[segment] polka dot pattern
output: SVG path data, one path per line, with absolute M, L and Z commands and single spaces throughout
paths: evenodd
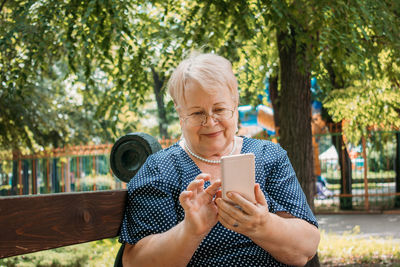
M 119 241 L 134 244 L 146 236 L 153 234 L 165 232 L 184 219 L 184 211 L 179 202 L 179 195 L 201 171 L 182 148 L 178 144 L 174 145 L 150 156 L 137 174 L 128 184 L 128 201 L 121 229 Z M 308 205 L 297 178 L 285 151 L 279 145 L 268 141 L 244 138 L 241 153 L 254 153 L 256 157 L 256 182 L 259 183 L 266 197 L 271 212 L 285 211 L 318 227 L 317 222 Z M 274 259 L 269 253 L 258 246 L 245 236 L 234 232 L 218 223 L 204 239 L 194 254 L 188 266 L 285 266 Z M 205 187 L 209 186 L 209 182 L 205 182 Z

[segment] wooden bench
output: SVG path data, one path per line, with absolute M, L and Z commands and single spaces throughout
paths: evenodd
M 111 191 L 79 192 L 75 193 L 63 193 L 40 195 L 4 197 L 0 199 L 0 258 L 8 257 L 18 255 L 54 248 L 76 244 L 118 236 L 119 230 L 123 215 L 127 191 L 125 190 L 113 190 Z
M 14 256 L 54 248 L 109 238 L 118 237 L 127 195 L 127 190 L 110 190 L 106 191 L 83 192 L 4 197 L 0 197 L 0 258 Z M 161 149 L 161 146 L 155 138 L 143 133 L 132 133 L 118 139 L 111 150 L 110 163 L 113 173 L 124 182 L 128 182 L 140 168 L 149 155 Z M 121 266 L 122 246 L 116 258 L 115 266 Z

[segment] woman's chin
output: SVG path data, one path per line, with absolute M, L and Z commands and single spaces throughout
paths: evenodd
M 214 142 L 216 143 L 211 142 L 204 146 L 203 147 L 203 152 L 205 152 L 205 154 L 212 155 L 217 155 L 221 153 L 221 151 L 223 151 L 225 147 L 221 144 L 223 144 L 223 142 Z

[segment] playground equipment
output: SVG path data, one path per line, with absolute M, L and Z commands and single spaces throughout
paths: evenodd
M 265 85 L 264 95 L 258 95 L 258 99 L 262 102 L 265 97 L 267 104 L 260 104 L 255 107 L 248 105 L 243 105 L 238 107 L 240 123 L 241 128 L 251 127 L 255 126 L 259 127 L 259 131 L 265 131 L 269 136 L 273 136 L 277 135 L 277 130 L 275 126 L 274 115 L 274 111 L 272 107 L 269 90 L 269 84 L 266 78 Z M 322 103 L 316 100 L 315 100 L 317 92 L 319 89 L 316 78 L 313 77 L 311 80 L 311 90 L 313 98 L 311 105 L 312 115 L 312 134 L 320 134 L 326 132 L 326 122 L 322 118 L 321 113 L 322 107 Z

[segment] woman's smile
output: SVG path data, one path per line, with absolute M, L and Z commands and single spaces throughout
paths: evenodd
M 223 135 L 223 132 L 225 131 L 221 130 L 219 131 L 218 131 L 210 133 L 204 133 L 200 134 L 200 135 L 210 138 L 214 138 L 220 136 L 222 133 Z

